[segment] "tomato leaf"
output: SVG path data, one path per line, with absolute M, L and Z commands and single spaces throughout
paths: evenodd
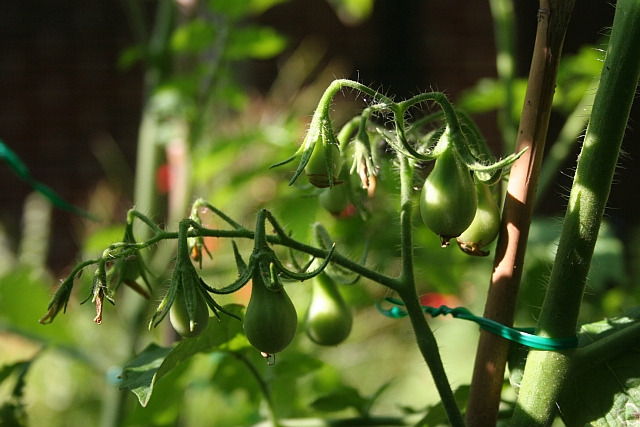
M 640 359 L 638 355 L 640 351 L 640 344 L 635 343 L 617 356 L 597 366 L 577 374 L 574 380 L 568 383 L 559 402 L 560 414 L 568 427 L 588 425 L 595 426 L 630 425 L 637 423 L 640 412 Z M 604 338 L 620 330 L 636 324 L 640 321 L 640 305 L 627 312 L 624 316 L 604 320 L 582 326 L 578 334 L 581 347 Z
M 360 395 L 357 389 L 346 386 L 342 386 L 330 394 L 320 396 L 310 404 L 316 410 L 326 412 L 337 412 L 352 407 L 359 411 L 357 412 L 362 412 L 364 407 L 368 405 L 368 400 Z
M 446 424 L 448 420 L 442 402 L 439 403 L 429 408 L 427 414 L 419 422 L 414 425 L 418 426 L 433 426 Z M 466 407 L 469 395 L 470 386 L 466 385 L 462 385 L 454 391 L 454 398 L 459 408 L 464 411 Z
M 238 336 L 242 334 L 242 323 L 236 319 L 228 316 L 221 316 L 220 321 L 216 317 L 211 318 L 207 327 L 197 338 L 184 339 L 172 348 L 161 347 L 155 344 L 151 344 L 146 348 L 132 361 L 124 367 L 122 374 L 122 381 L 120 388 L 128 388 L 137 396 L 141 405 L 146 406 L 150 399 L 155 383 L 177 366 L 194 355 L 203 352 L 209 352 L 219 349 L 227 348 L 227 343 L 232 343 L 234 348 L 240 348 Z M 231 305 L 225 307 L 229 312 L 242 316 L 243 307 L 238 305 Z

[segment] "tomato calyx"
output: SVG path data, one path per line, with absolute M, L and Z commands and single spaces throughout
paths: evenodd
M 215 316 L 219 318 L 219 311 L 235 318 L 239 317 L 220 306 L 208 293 L 216 291 L 209 287 L 199 276 L 191 260 L 188 239 L 189 228 L 199 226 L 193 219 L 184 219 L 179 223 L 178 240 L 178 251 L 169 289 L 153 315 L 149 324 L 150 329 L 157 326 L 169 313 L 172 325 L 177 332 L 184 337 L 190 338 L 199 335 L 205 329 L 209 316 L 209 307 Z

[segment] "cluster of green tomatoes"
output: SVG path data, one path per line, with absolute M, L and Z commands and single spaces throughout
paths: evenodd
M 289 184 L 304 173 L 311 185 L 318 188 L 320 205 L 335 215 L 352 203 L 359 209 L 364 206 L 351 187 L 351 176 L 355 171 L 371 197 L 375 188 L 378 156 L 371 148 L 370 135 L 386 142 L 396 153 L 402 165 L 411 164 L 410 171 L 420 162 L 436 160 L 433 169 L 425 179 L 420 196 L 420 214 L 425 225 L 440 237 L 442 246 L 448 246 L 451 239 L 455 239 L 462 250 L 470 255 L 487 256 L 485 249 L 496 237 L 500 226 L 500 211 L 491 191 L 491 186 L 499 182 L 503 168 L 512 164 L 523 152 L 495 161 L 475 125 L 464 113 L 456 111 L 441 92 L 424 93 L 398 103 L 356 82 L 337 79 L 325 92 L 313 117 L 304 142 L 293 156 L 273 166 L 283 165 L 300 156 L 300 162 Z M 280 352 L 292 342 L 298 329 L 298 314 L 283 285 L 283 281 L 312 281 L 312 298 L 304 319 L 304 328 L 309 338 L 320 345 L 334 346 L 345 340 L 351 331 L 353 320 L 351 311 L 339 291 L 337 283 L 352 284 L 359 277 L 330 261 L 335 245 L 319 223 L 314 228 L 315 247 L 307 247 L 306 252 L 321 254 L 320 259 L 311 258 L 308 265 L 291 270 L 284 266 L 271 247 L 272 242 L 291 247 L 303 245 L 291 238 L 267 210 L 259 211 L 255 232 L 250 231 L 204 201 L 196 201 L 191 217 L 180 222 L 178 236 L 178 250 L 170 288 L 151 319 L 150 327 L 155 327 L 168 315 L 173 328 L 184 337 L 197 337 L 207 328 L 210 309 L 217 318 L 220 312 L 242 320 L 248 342 L 265 355 Z M 82 263 L 63 282 L 50 304 L 48 314 L 40 321 L 47 324 L 67 305 L 75 277 L 86 265 L 97 264 L 92 293 L 97 312 L 96 323 L 102 320 L 102 300 L 111 300 L 111 293 L 123 282 L 149 297 L 144 289 L 135 287 L 139 277 L 150 288 L 139 251 L 169 235 L 138 211 L 130 210 L 124 240 L 107 248 L 100 258 Z M 200 277 L 193 263 L 201 260 L 205 233 L 219 230 L 205 230 L 197 213 L 197 206 L 207 207 L 233 227 L 232 234 L 225 230 L 224 237 L 252 238 L 255 244 L 249 260 L 245 262 L 232 240 L 238 276 L 232 284 L 219 289 L 210 288 Z M 344 126 L 336 136 L 329 113 L 332 96 L 344 87 L 350 87 L 371 97 L 376 101 Z M 252 293 L 243 319 L 221 307 L 211 296 L 235 292 L 252 282 Z M 408 127 L 404 119 L 408 108 L 423 102 L 436 102 L 443 111 Z M 143 243 L 135 243 L 132 229 L 134 218 L 142 219 L 157 235 Z M 370 115 L 380 112 L 391 113 L 394 130 L 370 126 Z M 444 119 L 445 124 L 421 137 L 415 130 L 437 119 Z M 267 220 L 273 225 L 277 239 L 270 242 L 265 230 Z M 345 167 L 348 151 L 353 158 L 351 168 Z M 406 184 L 407 177 L 401 173 L 402 188 L 414 187 Z M 108 273 L 106 261 L 118 260 Z M 116 277 L 115 289 L 108 284 Z
M 448 141 L 444 132 L 438 145 L 439 152 L 434 167 L 424 182 L 420 197 L 420 214 L 425 225 L 440 237 L 443 247 L 448 246 L 451 239 L 455 239 L 462 250 L 470 255 L 485 256 L 489 253 L 481 249 L 494 241 L 498 234 L 500 223 L 500 210 L 491 190 L 491 186 L 479 180 L 475 180 L 470 170 L 460 158 L 454 145 Z M 331 143 L 324 144 L 319 140 L 305 167 L 306 176 L 311 184 L 322 189 L 319 196 L 319 204 L 330 213 L 336 214 L 344 210 L 349 203 L 349 192 L 346 185 L 337 178 L 341 176 L 342 158 L 338 145 Z
M 414 163 L 427 160 L 435 160 L 434 168 L 425 180 L 420 197 L 420 214 L 425 225 L 440 237 L 442 246 L 447 246 L 454 237 L 462 250 L 471 255 L 484 256 L 489 254 L 482 249 L 490 244 L 498 235 L 500 224 L 500 211 L 489 187 L 499 181 L 503 168 L 513 163 L 522 153 L 512 155 L 499 161 L 493 161 L 489 150 L 470 118 L 461 113 L 456 112 L 442 93 L 426 93 L 398 104 L 355 82 L 338 79 L 326 90 L 313 117 L 304 142 L 293 156 L 273 166 L 283 165 L 300 156 L 300 162 L 291 180 L 290 185 L 304 172 L 310 184 L 320 189 L 320 204 L 334 214 L 342 211 L 351 201 L 358 203 L 351 188 L 350 174 L 357 170 L 364 188 L 375 186 L 376 163 L 371 147 L 368 126 L 370 115 L 380 110 L 393 113 L 394 131 L 377 129 L 378 134 L 400 155 Z M 244 329 L 249 342 L 263 353 L 275 353 L 285 348 L 295 336 L 297 325 L 296 312 L 283 287 L 277 283 L 279 275 L 287 277 L 288 273 L 281 268 L 274 274 L 273 267 L 270 273 L 264 268 L 253 277 L 253 290 L 244 321 Z M 351 312 L 341 296 L 331 275 L 328 259 L 313 277 L 314 284 L 312 302 L 307 313 L 305 329 L 311 340 L 324 345 L 336 345 L 348 337 L 352 324 Z M 422 152 L 416 149 L 417 144 L 409 142 L 408 131 L 404 122 L 405 111 L 411 106 L 426 101 L 434 101 L 442 107 L 442 116 L 446 123 L 426 136 Z M 330 99 L 342 86 L 354 88 L 374 97 L 377 101 L 344 126 L 336 136 L 329 113 Z M 343 168 L 346 148 L 351 139 L 353 143 L 353 160 L 351 168 Z
M 257 246 L 252 256 L 255 263 L 245 266 L 244 273 L 237 282 L 241 287 L 242 277 L 251 278 L 252 286 L 251 296 L 243 320 L 244 332 L 250 344 L 266 356 L 282 351 L 289 345 L 295 336 L 298 328 L 298 315 L 295 307 L 282 285 L 281 277 L 292 279 L 308 278 L 312 283 L 312 297 L 304 322 L 304 329 L 308 337 L 317 344 L 327 346 L 334 346 L 344 341 L 350 333 L 353 321 L 351 310 L 339 291 L 336 280 L 347 277 L 334 267 L 328 268 L 328 260 L 319 265 L 315 262 L 310 263 L 304 270 L 315 267 L 313 271 L 301 273 L 292 272 L 279 265 L 274 255 L 269 249 L 261 248 Z M 174 329 L 183 337 L 190 338 L 200 335 L 205 329 L 209 320 L 209 307 L 216 311 L 225 311 L 217 305 L 212 306 L 207 291 L 208 287 L 198 278 L 189 285 L 189 279 L 184 278 L 177 282 L 174 298 L 169 310 L 170 321 Z M 321 225 L 315 224 L 314 231 L 320 246 L 326 246 L 328 235 Z M 185 297 L 188 292 L 192 292 L 189 303 Z M 192 257 L 199 252 L 191 251 Z M 232 285 L 229 289 L 238 289 Z

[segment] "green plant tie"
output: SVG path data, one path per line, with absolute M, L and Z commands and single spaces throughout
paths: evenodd
M 50 201 L 55 206 L 63 210 L 94 220 L 98 220 L 98 218 L 90 213 L 75 206 L 67 202 L 49 187 L 42 183 L 35 180 L 30 173 L 27 167 L 17 154 L 12 150 L 0 139 L 0 158 L 6 162 L 15 174 L 28 183 L 33 189 L 37 191 Z
M 492 320 L 473 315 L 469 310 L 463 307 L 451 308 L 446 306 L 434 307 L 422 305 L 422 312 L 433 317 L 450 314 L 454 317 L 478 323 L 482 329 L 509 340 L 529 347 L 538 350 L 556 351 L 569 349 L 577 347 L 579 339 L 575 336 L 564 338 L 553 338 L 541 337 L 534 334 L 534 328 L 514 328 L 506 326 Z M 387 297 L 382 300 L 395 305 L 388 309 L 384 309 L 379 301 L 376 302 L 376 306 L 379 312 L 388 317 L 397 319 L 402 318 L 408 315 L 407 311 L 399 307 L 404 307 L 403 302 L 394 298 Z

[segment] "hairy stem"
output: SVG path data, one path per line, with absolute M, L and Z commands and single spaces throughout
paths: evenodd
M 503 213 L 501 228 L 494 259 L 494 269 L 490 284 L 484 316 L 507 326 L 512 326 L 533 208 L 537 183 L 546 137 L 558 66 L 566 29 L 573 6 L 574 0 L 541 0 L 538 15 L 538 26 L 527 90 L 516 144 L 518 151 L 529 148 L 512 166 Z M 471 387 L 466 419 L 468 426 L 487 426 L 496 424 L 509 345 L 509 341 L 482 330 L 478 347 Z
M 416 291 L 413 264 L 412 217 L 413 169 L 408 159 L 399 153 L 398 158 L 400 165 L 401 193 L 401 209 L 400 213 L 401 229 L 402 264 L 401 283 L 398 293 L 404 304 L 411 322 L 419 349 L 429 368 L 440 396 L 449 421 L 452 426 L 464 426 L 464 421 L 458 408 L 445 371 L 434 335 L 426 321 Z
M 580 155 L 558 248 L 547 291 L 538 323 L 538 334 L 554 338 L 574 335 L 587 276 L 620 150 L 622 140 L 640 74 L 640 0 L 618 0 L 610 42 L 583 147 Z M 571 368 L 571 352 L 534 352 L 529 355 L 512 425 L 541 426 L 550 425 L 556 415 L 558 397 Z

